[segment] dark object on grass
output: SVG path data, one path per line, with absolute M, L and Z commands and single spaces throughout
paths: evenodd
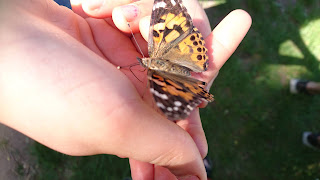
M 203 161 L 204 163 L 207 174 L 207 176 L 208 180 L 210 180 L 212 177 L 213 163 L 211 159 L 207 156 L 208 157 L 205 157 Z
M 304 132 L 302 136 L 302 138 L 303 144 L 313 149 L 315 149 L 320 150 L 320 133 Z
M 306 80 L 295 79 L 291 79 L 290 82 L 290 92 L 294 94 L 303 93 L 312 95 L 319 94 L 320 94 L 320 83 Z

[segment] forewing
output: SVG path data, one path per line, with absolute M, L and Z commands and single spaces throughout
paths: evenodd
M 190 34 L 193 30 L 193 26 L 191 18 L 186 9 L 183 5 L 181 0 L 155 0 L 154 2 L 150 25 L 149 36 L 148 52 L 150 57 L 161 57 L 166 53 L 180 41 Z
M 198 29 L 193 26 L 192 20 L 186 9 L 182 4 L 181 0 L 155 0 L 154 3 L 151 19 L 149 35 L 149 40 L 148 49 L 150 57 L 157 57 L 169 60 L 174 63 L 179 64 L 188 68 L 195 72 L 202 72 L 207 70 L 208 64 L 208 56 L 206 55 L 207 51 L 205 47 L 205 42 L 201 34 Z

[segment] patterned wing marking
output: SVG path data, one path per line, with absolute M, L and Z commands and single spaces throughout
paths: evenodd
M 159 57 L 163 55 L 191 32 L 193 26 L 191 18 L 186 9 L 182 4 L 181 0 L 155 0 L 151 17 L 149 36 L 148 51 L 150 57 Z
M 204 82 L 191 78 L 172 74 L 168 75 L 159 71 L 155 71 L 149 70 L 148 75 L 150 82 L 150 90 L 153 95 L 156 102 L 157 107 L 161 110 L 166 117 L 171 120 L 178 120 L 187 118 L 190 115 L 191 111 L 201 103 L 203 99 L 210 102 L 214 100 L 212 95 L 203 89 L 201 86 L 205 84 Z
M 201 34 L 198 30 L 198 29 L 194 27 L 193 32 L 180 42 L 167 53 L 163 55 L 163 58 L 169 60 L 173 63 L 180 64 L 183 60 L 183 66 L 184 66 L 190 69 L 195 72 L 202 72 L 207 70 L 208 64 L 207 48 L 205 46 L 205 42 Z

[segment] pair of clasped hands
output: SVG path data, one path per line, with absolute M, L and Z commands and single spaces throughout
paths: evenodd
M 70 155 L 80 156 L 98 154 L 112 154 L 130 159 L 132 179 L 206 179 L 206 174 L 202 159 L 206 156 L 208 148 L 204 132 L 201 123 L 198 109 L 193 112 L 188 119 L 179 121 L 175 123 L 168 120 L 155 111 L 151 96 L 146 91 L 146 71 L 141 71 L 141 67 L 132 67 L 133 74 L 127 69 L 118 70 L 117 66 L 123 66 L 133 64 L 137 62 L 136 58 L 141 56 L 132 38 L 127 22 L 129 22 L 132 30 L 143 53 L 147 55 L 147 41 L 153 0 L 142 0 L 138 1 L 126 0 L 71 0 L 72 10 L 63 7 L 50 0 L 37 0 L 29 1 L 13 0 L 7 2 L 5 6 L 1 6 L 0 63 L 0 122 L 21 132 L 39 142 L 57 151 Z M 223 65 L 235 50 L 247 32 L 251 24 L 251 17 L 242 10 L 236 10 L 227 15 L 212 32 L 206 14 L 195 0 L 185 0 L 184 3 L 193 19 L 194 25 L 198 28 L 205 38 L 209 59 L 209 67 L 207 71 L 196 75 L 196 78 L 211 83 Z

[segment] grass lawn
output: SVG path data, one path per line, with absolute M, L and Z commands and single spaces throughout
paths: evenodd
M 217 5 L 206 10 L 213 28 L 225 16 L 234 9 L 243 9 L 249 12 L 253 19 L 253 24 L 248 34 L 236 52 L 225 65 L 213 85 L 211 92 L 215 95 L 216 101 L 201 111 L 201 115 L 209 146 L 209 155 L 214 162 L 213 179 L 240 179 L 249 180 L 264 179 L 268 180 L 273 179 L 315 179 L 320 178 L 320 151 L 314 151 L 302 145 L 301 136 L 303 131 L 320 131 L 320 96 L 298 95 L 290 95 L 288 82 L 292 78 L 299 78 L 320 81 L 320 1 L 316 0 L 301 1 L 287 0 L 249 0 L 245 1 L 235 0 L 217 0 Z M 39 169 L 38 179 L 122 179 L 130 176 L 128 161 L 114 156 L 106 155 L 101 155 L 89 157 L 70 157 L 50 150 L 41 145 L 36 144 L 33 149 L 34 154 L 38 157 Z

